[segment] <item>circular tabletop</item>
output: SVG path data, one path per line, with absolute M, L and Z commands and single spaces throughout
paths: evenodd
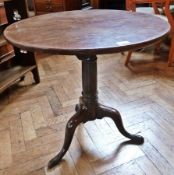
M 4 33 L 5 38 L 12 44 L 17 47 L 25 50 L 32 51 L 43 51 L 53 53 L 66 54 L 70 55 L 89 54 L 100 54 L 111 53 L 129 50 L 139 48 L 153 43 L 159 40 L 164 38 L 170 29 L 168 22 L 154 15 L 124 11 L 116 10 L 78 10 L 76 11 L 71 11 L 54 13 L 43 15 L 37 16 L 20 21 L 11 25 L 7 27 Z

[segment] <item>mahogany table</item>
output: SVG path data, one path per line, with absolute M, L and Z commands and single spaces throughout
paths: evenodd
M 40 51 L 59 54 L 72 55 L 76 55 L 78 59 L 82 62 L 82 95 L 79 104 L 75 107 L 76 112 L 69 120 L 66 126 L 65 138 L 63 146 L 61 150 L 48 164 L 48 168 L 51 168 L 58 164 L 67 151 L 71 143 L 76 127 L 81 123 L 97 119 L 101 119 L 104 117 L 109 117 L 114 121 L 119 131 L 126 137 L 138 144 L 143 143 L 144 139 L 140 136 L 131 134 L 124 129 L 120 113 L 115 109 L 103 105 L 98 103 L 97 84 L 97 54 L 104 54 L 120 52 L 140 48 L 158 41 L 164 38 L 170 30 L 169 24 L 161 18 L 149 14 L 133 13 L 124 11 L 108 10 L 85 10 L 83 11 L 74 11 L 55 13 L 33 17 L 13 24 L 6 29 L 4 33 L 5 38 L 13 45 L 21 49 L 29 51 Z

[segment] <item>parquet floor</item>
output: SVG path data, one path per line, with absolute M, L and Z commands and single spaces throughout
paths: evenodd
M 64 137 L 64 131 L 67 120 L 71 117 L 74 112 L 74 106 L 78 101 L 79 96 L 81 92 L 81 63 L 73 56 L 50 56 L 46 55 L 41 59 L 38 58 L 41 83 L 37 85 L 33 84 L 31 74 L 28 74 L 25 80 L 14 86 L 5 93 L 1 94 L 0 101 L 0 175 L 134 175 L 161 175 L 174 175 L 174 103 L 174 68 L 168 68 L 165 56 L 156 56 L 146 53 L 134 53 L 129 69 L 124 66 L 125 55 L 117 54 L 99 56 L 98 63 L 99 97 L 100 101 L 106 105 L 116 108 L 121 112 L 126 129 L 132 133 L 140 133 L 145 139 L 145 143 L 139 146 L 130 144 L 117 130 L 113 122 L 109 119 L 98 120 L 81 125 L 77 128 L 73 141 L 69 150 L 60 165 L 51 171 L 47 171 L 46 167 L 47 163 L 60 149 L 62 145 Z

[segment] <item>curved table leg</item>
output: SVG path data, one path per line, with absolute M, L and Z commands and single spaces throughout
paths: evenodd
M 63 146 L 60 152 L 49 162 L 48 167 L 50 169 L 57 165 L 61 160 L 67 151 L 71 143 L 75 130 L 78 125 L 79 124 L 83 122 L 83 123 L 97 119 L 101 119 L 104 117 L 110 117 L 115 123 L 118 128 L 118 129 L 124 136 L 129 138 L 136 143 L 139 144 L 143 143 L 144 141 L 143 137 L 136 135 L 131 134 L 125 130 L 124 126 L 123 125 L 120 113 L 115 109 L 101 105 L 98 103 L 97 82 L 97 58 L 94 54 L 93 56 L 77 56 L 82 62 L 82 95 L 79 100 L 79 104 L 77 104 L 75 110 L 76 110 L 76 114 L 69 120 L 66 127 L 65 138 Z
M 107 107 L 103 105 L 99 105 L 97 111 L 98 116 L 96 117 L 99 119 L 103 119 L 101 118 L 107 117 L 111 118 L 114 122 L 118 129 L 121 133 L 121 134 L 130 139 L 136 143 L 138 144 L 142 144 L 144 142 L 144 138 L 142 136 L 138 135 L 131 134 L 128 132 L 126 130 L 123 125 L 122 119 L 120 113 L 116 109 L 109 107 Z
M 48 165 L 48 169 L 50 169 L 57 165 L 61 160 L 69 148 L 70 145 L 72 141 L 73 136 L 77 126 L 81 123 L 82 123 L 85 116 L 84 112 L 86 111 L 82 109 L 81 108 L 78 112 L 73 115 L 67 123 L 66 127 L 64 143 L 62 148 L 61 150 L 54 158 L 49 161 Z

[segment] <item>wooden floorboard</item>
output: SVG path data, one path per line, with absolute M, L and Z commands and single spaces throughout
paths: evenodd
M 116 54 L 103 55 L 98 56 L 98 83 L 99 101 L 103 103 L 119 110 L 122 116 L 125 127 L 129 132 L 141 134 L 145 139 L 145 143 L 139 146 L 132 144 L 124 137 L 119 133 L 112 120 L 108 118 L 88 122 L 80 125 L 77 129 L 69 150 L 62 161 L 57 167 L 50 171 L 47 170 L 47 162 L 60 150 L 63 143 L 65 126 L 67 121 L 74 113 L 74 107 L 78 100 L 81 93 L 81 62 L 73 56 L 49 55 L 38 55 L 39 70 L 41 78 L 41 83 L 37 84 L 33 84 L 32 74 L 28 73 L 24 81 L 10 88 L 0 95 L 0 175 L 130 175 L 134 174 L 139 175 L 174 175 L 174 158 L 173 153 L 174 143 L 174 139 L 173 135 L 174 131 L 174 67 L 167 67 L 167 57 L 163 55 L 156 55 L 146 52 L 134 52 L 128 68 L 124 66 L 126 55 Z

